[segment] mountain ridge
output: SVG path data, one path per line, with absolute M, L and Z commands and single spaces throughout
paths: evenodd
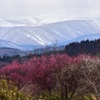
M 23 50 L 31 50 L 32 48 L 34 49 L 35 47 L 39 47 L 48 45 L 52 45 L 56 40 L 58 43 L 58 45 L 67 41 L 70 41 L 83 35 L 94 34 L 93 36 L 93 38 L 95 34 L 96 35 L 100 33 L 100 21 L 98 20 L 71 20 L 67 21 L 56 22 L 45 24 L 38 26 L 22 26 L 6 27 L 0 27 L 0 39 L 3 40 L 5 40 L 3 41 L 4 43 L 5 45 L 4 44 L 5 48 L 7 46 L 7 42 L 4 42 L 5 41 L 7 41 L 12 44 L 14 44 L 14 47 L 13 45 L 9 45 L 9 47 L 11 47 Z M 98 35 L 98 39 L 99 37 L 100 35 Z M 81 38 L 80 39 L 81 41 Z

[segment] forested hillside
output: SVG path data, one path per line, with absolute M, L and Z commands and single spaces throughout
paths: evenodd
M 76 56 L 80 54 L 94 55 L 100 55 L 100 39 L 92 41 L 86 40 L 87 41 L 82 41 L 79 43 L 80 42 L 75 42 L 71 43 L 68 45 L 66 45 L 65 50 L 66 53 L 70 56 Z

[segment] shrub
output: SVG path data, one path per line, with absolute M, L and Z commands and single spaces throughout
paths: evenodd
M 32 97 L 27 95 L 27 96 L 22 93 L 19 91 L 18 90 L 16 86 L 14 85 L 15 84 L 10 81 L 4 80 L 0 80 L 0 100 L 33 100 Z
M 7 78 L 7 80 L 11 80 L 12 81 L 17 85 L 19 90 L 26 91 L 27 93 L 31 93 L 33 96 L 37 97 L 41 95 L 43 95 L 44 92 L 49 92 L 47 93 L 52 94 L 52 91 L 56 91 L 54 92 L 58 94 L 56 95 L 59 96 L 60 100 L 67 100 L 74 99 L 74 97 L 76 93 L 79 94 L 79 93 L 83 94 L 85 93 L 96 94 L 100 93 L 100 58 L 98 57 L 93 57 L 85 55 L 81 55 L 77 57 L 69 57 L 68 55 L 64 54 L 62 55 L 54 55 L 44 56 L 34 57 L 22 63 L 15 61 L 12 63 L 0 69 L 0 75 L 5 75 Z M 51 96 L 47 95 L 46 94 L 46 98 L 50 98 L 53 96 L 56 97 L 53 95 Z M 36 100 L 40 99 L 38 98 L 39 99 L 34 99 Z

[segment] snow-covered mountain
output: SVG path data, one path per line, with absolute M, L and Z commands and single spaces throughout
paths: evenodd
M 21 46 L 10 41 L 0 39 L 0 49 L 2 47 L 13 48 L 23 50 L 24 50 L 26 49 Z
M 76 9 L 72 9 L 76 13 L 69 12 L 68 9 L 62 9 L 60 10 L 38 16 L 25 18 L 18 20 L 0 20 L 0 47 L 7 47 L 14 48 L 22 50 L 31 50 L 35 48 L 43 47 L 47 45 L 51 45 L 55 43 L 56 41 L 58 44 L 59 45 L 65 45 L 71 42 L 84 40 L 85 39 L 96 39 L 100 38 L 100 19 L 95 16 L 94 16 L 90 14 L 85 14 L 84 17 L 81 11 L 79 14 L 80 15 L 77 15 L 79 11 Z M 87 10 L 86 8 L 85 12 Z M 90 17 L 92 16 L 92 18 Z
M 45 24 L 37 26 L 29 26 L 31 25 L 25 26 L 15 26 L 13 21 L 13 27 L 0 27 L 0 39 L 4 41 L 0 41 L 0 46 L 3 47 L 3 46 L 5 47 L 18 48 L 16 49 L 27 50 L 34 49 L 35 47 L 42 46 L 51 45 L 55 42 L 57 41 L 58 45 L 64 43 L 65 45 L 65 42 L 73 40 L 76 38 L 77 38 L 77 42 L 79 40 L 83 40 L 82 36 L 84 35 L 84 37 L 88 35 L 88 37 L 87 39 L 91 38 L 93 39 L 100 38 L 100 25 L 99 20 L 71 20 L 67 21 L 62 21 L 53 23 Z M 7 42 L 4 42 L 5 41 Z
M 0 19 L 0 27 L 13 27 L 15 26 L 11 23 L 7 21 Z

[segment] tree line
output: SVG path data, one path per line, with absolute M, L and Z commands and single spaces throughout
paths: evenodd
M 70 44 L 65 46 L 65 52 L 70 56 L 76 56 L 80 54 L 94 55 L 99 56 L 100 54 L 100 39 L 92 41 L 86 40 L 87 41 L 82 41 L 79 43 L 80 42 L 76 42 L 70 43 Z

